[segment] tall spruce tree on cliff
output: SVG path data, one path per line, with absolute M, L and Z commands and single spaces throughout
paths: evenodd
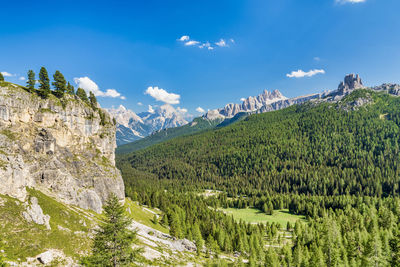
M 68 81 L 67 88 L 67 89 L 66 93 L 72 95 L 74 95 L 75 94 L 74 87 L 75 86 L 71 85 Z
M 51 92 L 50 87 L 50 81 L 48 75 L 48 73 L 45 67 L 41 67 L 39 74 L 39 93 L 42 98 L 48 98 Z
M 35 88 L 35 84 L 36 82 L 35 78 L 35 74 L 33 70 L 29 70 L 27 75 L 28 77 L 27 83 L 27 87 L 30 92 L 34 92 Z
M 53 76 L 54 82 L 51 84 L 53 85 L 55 89 L 54 93 L 58 98 L 62 98 L 67 89 L 66 82 L 66 81 L 63 75 L 60 71 L 57 70 Z
M 2 73 L 0 71 L 0 82 L 3 81 L 4 81 L 4 77 Z
M 127 228 L 131 223 L 131 219 L 126 216 L 124 206 L 119 203 L 119 199 L 114 195 L 111 195 L 104 208 L 105 219 L 104 222 L 99 225 L 99 228 L 96 233 L 92 250 L 92 255 L 83 260 L 82 264 L 89 266 L 103 266 L 107 267 L 126 266 L 130 266 L 140 255 L 141 249 L 133 249 L 132 245 L 137 242 L 136 234 L 137 233 Z
M 76 92 L 76 95 L 82 100 L 86 102 L 88 102 L 88 98 L 86 93 L 84 89 L 80 88 L 78 88 Z
M 97 101 L 96 97 L 92 91 L 90 91 L 89 94 L 89 98 L 91 107 L 95 110 L 97 109 Z

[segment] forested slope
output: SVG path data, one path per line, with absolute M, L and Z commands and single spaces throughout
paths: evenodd
M 191 186 L 226 190 L 229 195 L 246 194 L 258 192 L 300 193 L 320 195 L 356 194 L 376 196 L 397 194 L 399 189 L 399 170 L 400 162 L 398 141 L 400 136 L 400 98 L 365 90 L 357 90 L 337 103 L 317 102 L 293 106 L 284 110 L 251 116 L 243 121 L 215 130 L 174 139 L 118 158 L 119 166 L 126 172 L 133 172 L 140 178 L 159 179 L 169 184 L 183 184 L 187 187 Z
M 170 128 L 164 129 L 154 133 L 151 135 L 139 140 L 126 144 L 117 147 L 116 152 L 118 154 L 125 154 L 146 148 L 153 145 L 172 139 L 177 137 L 184 136 L 215 128 L 221 121 L 219 120 L 208 120 L 201 117 L 195 119 L 190 123 L 180 127 Z
M 127 155 L 118 155 L 117 162 L 125 182 L 127 196 L 144 204 L 160 208 L 166 214 L 160 223 L 170 226 L 171 235 L 194 240 L 197 245 L 206 245 L 206 255 L 224 253 L 230 256 L 238 255 L 249 260 L 249 266 L 400 266 L 400 210 L 398 166 L 400 162 L 398 141 L 400 136 L 400 98 L 381 93 L 361 89 L 355 91 L 338 102 L 316 101 L 274 112 L 250 116 L 244 120 L 224 127 L 170 140 Z M 291 214 L 306 216 L 305 224 L 298 221 L 285 227 L 275 223 L 257 224 L 247 224 L 217 210 L 224 208 L 234 208 L 242 211 L 250 206 L 269 215 L 281 209 L 288 209 Z M 221 189 L 216 196 L 203 198 L 200 189 Z M 233 266 L 240 266 L 240 256 Z

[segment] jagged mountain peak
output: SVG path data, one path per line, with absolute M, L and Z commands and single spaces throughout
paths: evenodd
M 364 86 L 360 77 L 358 74 L 349 74 L 345 76 L 344 81 L 343 81 L 339 84 L 338 89 L 339 94 L 345 95 L 352 91 L 356 89 L 364 88 Z
M 287 99 L 279 90 L 267 91 L 269 90 L 264 90 L 260 95 L 256 96 L 250 96 L 243 100 L 242 104 L 236 104 L 232 103 L 228 104 L 223 108 L 209 111 L 204 115 L 204 117 L 211 120 L 215 119 L 230 118 L 234 117 L 237 114 L 241 112 L 252 112 L 258 110 L 263 107 L 270 104 Z
M 109 109 L 109 113 L 117 120 L 117 144 L 119 145 L 137 140 L 153 133 L 153 132 L 168 128 L 181 126 L 187 124 L 188 122 L 184 117 L 184 113 L 182 109 L 176 108 L 169 104 L 165 104 L 155 108 L 151 107 L 150 112 L 142 112 L 138 114 L 127 108 L 122 105 L 115 109 L 116 108 Z

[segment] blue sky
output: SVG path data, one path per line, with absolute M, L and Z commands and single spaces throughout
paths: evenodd
M 5 1 L 1 2 L 0 31 L 0 71 L 13 75 L 5 78 L 9 81 L 25 84 L 19 78 L 25 76 L 28 69 L 38 72 L 41 66 L 46 66 L 50 74 L 59 69 L 68 80 L 98 90 L 99 101 L 104 108 L 122 104 L 138 113 L 152 106 L 170 103 L 195 115 L 201 115 L 194 109 L 201 107 L 206 110 L 221 107 L 230 102 L 240 102 L 240 98 L 257 95 L 264 89 L 279 89 L 287 98 L 335 88 L 347 73 L 359 73 L 367 86 L 387 82 L 400 83 L 400 0 L 274 0 L 232 0 L 172 1 L 137 0 L 133 1 Z M 316 75 L 309 77 L 299 77 L 291 72 L 300 70 Z

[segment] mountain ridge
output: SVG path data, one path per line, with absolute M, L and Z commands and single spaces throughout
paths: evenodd
M 208 130 L 217 127 L 222 127 L 244 119 L 249 115 L 279 110 L 283 109 L 296 104 L 301 104 L 310 101 L 316 101 L 326 98 L 326 101 L 336 101 L 356 89 L 363 88 L 362 82 L 359 76 L 354 74 L 350 74 L 345 76 L 344 80 L 339 84 L 338 89 L 330 91 L 324 91 L 321 93 L 316 93 L 290 98 L 284 96 L 278 90 L 270 91 L 265 90 L 260 95 L 253 97 L 249 97 L 243 100 L 241 104 L 228 104 L 223 108 L 211 110 L 199 118 L 210 122 L 207 124 L 204 123 L 199 131 Z M 179 127 L 175 129 L 174 128 L 164 129 L 162 134 L 157 131 L 141 140 L 139 140 L 119 146 L 116 151 L 117 154 L 127 153 L 138 150 L 169 139 L 179 136 L 196 133 L 196 127 L 189 130 L 185 127 Z M 400 87 L 388 84 L 385 88 L 394 92 L 400 92 Z M 374 89 L 379 91 L 379 86 Z M 197 118 L 194 120 L 202 121 Z M 169 132 L 174 133 L 169 135 Z
M 117 120 L 117 145 L 121 145 L 127 143 L 143 138 L 159 130 L 167 128 L 183 126 L 189 122 L 184 118 L 184 114 L 167 103 L 163 105 L 158 107 L 155 110 L 151 109 L 150 111 L 137 114 L 131 110 L 127 109 L 122 105 L 115 109 L 115 108 L 108 109 L 108 112 Z

